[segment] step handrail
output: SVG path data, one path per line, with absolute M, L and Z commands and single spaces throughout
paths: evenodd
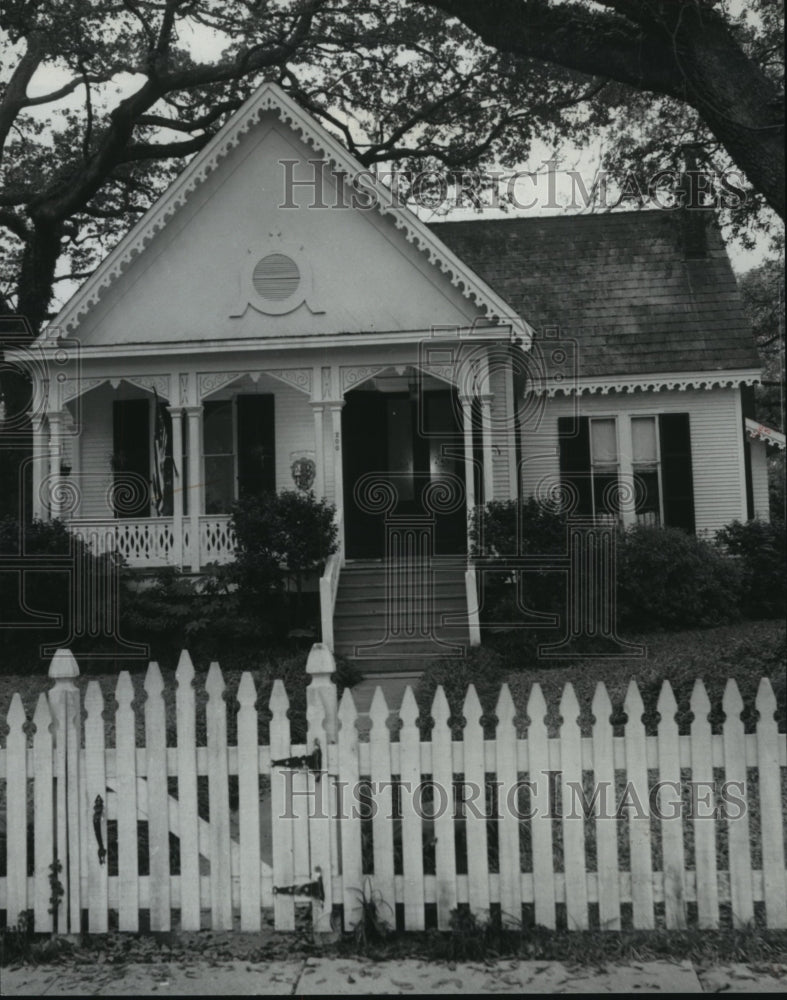
M 343 511 L 341 507 L 336 513 L 335 518 L 337 533 L 338 549 L 328 557 L 319 585 L 322 641 L 330 651 L 334 652 L 334 614 L 340 574 L 343 564 Z

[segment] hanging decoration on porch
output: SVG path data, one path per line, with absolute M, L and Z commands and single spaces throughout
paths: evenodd
M 316 474 L 316 464 L 312 453 L 299 453 L 294 459 L 291 464 L 291 474 L 294 482 L 297 488 L 305 492 L 310 490 L 313 486 Z

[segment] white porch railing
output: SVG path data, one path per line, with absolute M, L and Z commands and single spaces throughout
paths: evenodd
M 344 561 L 343 526 L 343 512 L 340 508 L 336 513 L 337 537 L 338 549 L 328 559 L 319 585 L 322 641 L 333 653 L 334 647 L 334 636 L 333 621 L 340 574 Z
M 173 519 L 168 517 L 131 519 L 72 519 L 68 528 L 97 554 L 115 552 L 122 556 L 129 567 L 150 569 L 172 566 L 191 566 L 191 523 L 187 520 L 183 520 L 181 545 L 178 545 Z M 234 559 L 235 537 L 229 525 L 229 515 L 204 515 L 199 517 L 199 555 L 198 566 L 203 567 L 210 563 L 228 563 Z
M 172 518 L 118 519 L 72 519 L 68 525 L 71 532 L 87 544 L 96 555 L 115 552 L 122 556 L 128 565 L 134 567 L 160 567 L 174 564 L 175 536 Z
M 227 515 L 201 515 L 199 519 L 199 566 L 203 567 L 210 563 L 217 563 L 224 564 L 234 561 L 236 540 Z M 184 543 L 184 551 L 187 551 Z

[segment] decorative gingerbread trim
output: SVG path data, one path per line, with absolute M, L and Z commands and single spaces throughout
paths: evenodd
M 290 385 L 303 392 L 311 395 L 312 389 L 312 369 L 308 368 L 293 368 L 289 369 L 268 370 L 262 373 L 276 378 L 285 383 Z
M 779 431 L 766 426 L 750 418 L 745 418 L 745 425 L 746 431 L 750 439 L 763 441 L 783 451 L 787 448 L 785 434 Z
M 235 371 L 231 372 L 217 372 L 199 373 L 198 380 L 199 398 L 200 400 L 216 391 L 235 380 L 251 373 L 244 371 Z
M 716 388 L 733 388 L 745 385 L 753 385 L 760 382 L 759 375 L 728 372 L 717 372 L 686 375 L 662 375 L 621 378 L 600 378 L 596 380 L 579 380 L 572 383 L 567 379 L 557 384 L 547 376 L 546 383 L 531 385 L 528 390 L 531 395 L 548 397 L 598 394 L 606 395 L 612 392 L 623 394 L 633 393 L 637 391 L 646 392 L 701 390 L 710 390 Z
M 72 330 L 172 218 L 186 203 L 194 192 L 268 112 L 273 112 L 284 125 L 289 127 L 310 147 L 324 159 L 333 172 L 344 173 L 351 179 L 363 174 L 365 191 L 373 193 L 374 208 L 384 217 L 389 216 L 408 242 L 427 257 L 430 264 L 440 270 L 461 295 L 477 306 L 492 323 L 511 324 L 513 335 L 530 339 L 533 330 L 488 285 L 479 278 L 410 211 L 400 205 L 394 195 L 380 183 L 371 180 L 360 164 L 314 119 L 305 112 L 276 84 L 266 81 L 228 121 L 109 255 L 58 315 L 54 324 Z
M 171 398 L 171 377 L 168 375 L 123 375 L 122 379 L 140 388 L 150 391 L 154 391 L 161 398 L 169 402 Z
M 365 365 L 367 366 L 344 366 L 340 368 L 340 376 L 341 392 L 343 396 L 349 390 L 357 387 L 358 385 L 384 370 L 385 366 L 380 365 L 374 366 Z

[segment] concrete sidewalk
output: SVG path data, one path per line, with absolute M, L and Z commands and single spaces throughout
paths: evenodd
M 351 958 L 312 958 L 255 963 L 240 961 L 213 963 L 187 961 L 121 965 L 101 964 L 25 967 L 0 970 L 0 994 L 7 996 L 219 996 L 270 995 L 301 996 L 400 994 L 511 994 L 620 993 L 787 992 L 787 966 L 762 966 L 732 965 L 703 970 L 688 962 L 600 963 L 597 969 L 547 961 L 502 960 L 488 963 L 437 963 L 412 959 L 382 962 Z

